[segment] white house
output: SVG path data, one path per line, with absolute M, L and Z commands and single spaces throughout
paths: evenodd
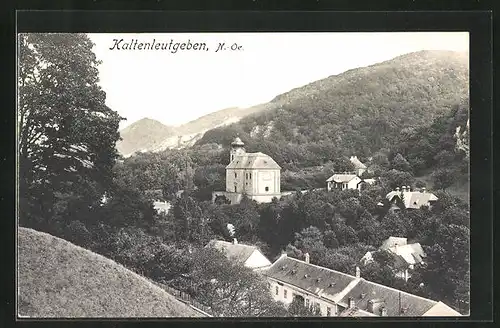
M 408 209 L 418 209 L 424 206 L 430 207 L 439 199 L 432 193 L 426 191 L 426 188 L 422 188 L 418 191 L 412 191 L 410 186 L 401 186 L 401 191 L 399 187 L 392 191 L 387 194 L 386 198 L 391 205 L 391 210 L 397 211 L 403 208 Z M 378 205 L 382 206 L 384 205 L 381 201 Z
M 359 268 L 357 268 L 355 276 L 343 273 L 309 263 L 309 257 L 307 253 L 304 261 L 289 257 L 285 253 L 268 268 L 262 271 L 268 280 L 270 290 L 274 299 L 288 305 L 295 299 L 303 301 L 305 306 L 319 309 L 322 316 L 405 316 L 409 317 L 418 316 L 461 316 L 461 314 L 444 304 L 365 280 L 361 276 Z
M 215 240 L 210 241 L 208 245 L 224 252 L 229 259 L 242 262 L 246 267 L 250 268 L 255 270 L 264 268 L 270 266 L 271 262 L 264 256 L 256 246 L 246 245 L 238 243 L 234 238 L 232 243 L 227 241 Z
M 270 203 L 275 196 L 278 200 L 281 196 L 280 179 L 281 167 L 269 156 L 261 152 L 253 153 L 246 153 L 244 145 L 240 138 L 235 138 L 231 145 L 230 158 L 230 162 L 226 167 L 226 191 L 217 191 L 212 194 L 213 202 L 219 196 L 225 196 L 232 204 L 236 204 L 240 202 L 243 195 L 251 199 L 261 203 Z
M 394 256 L 395 263 L 397 270 L 395 276 L 406 281 L 411 277 L 411 272 L 415 267 L 417 265 L 422 263 L 426 255 L 419 243 L 407 244 L 407 238 L 395 237 L 391 236 L 383 242 L 378 251 L 372 252 L 368 252 L 362 257 L 361 261 L 363 264 L 367 264 L 373 261 L 373 253 L 384 251 Z
M 347 190 L 348 189 L 360 189 L 361 185 L 360 184 L 363 180 L 355 174 L 344 173 L 342 174 L 335 174 L 326 180 L 327 184 L 327 190 L 330 191 L 333 189 Z

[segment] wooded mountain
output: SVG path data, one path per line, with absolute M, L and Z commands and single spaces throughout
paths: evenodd
M 226 146 L 237 133 L 251 149 L 258 147 L 275 154 L 284 148 L 298 152 L 312 152 L 319 151 L 325 154 L 345 155 L 356 154 L 362 157 L 366 157 L 383 148 L 389 148 L 397 142 L 401 135 L 420 127 L 430 125 L 435 118 L 449 113 L 455 105 L 465 102 L 469 95 L 469 81 L 468 54 L 448 51 L 421 51 L 397 57 L 391 60 L 366 67 L 358 68 L 320 80 L 278 96 L 266 105 L 269 110 L 245 117 L 237 123 L 207 131 L 197 144 L 217 143 Z M 278 162 L 300 161 L 300 156 L 295 159 L 277 158 Z M 271 141 L 280 148 L 270 145 Z
M 126 157 L 131 155 L 136 152 L 158 151 L 175 148 L 182 148 L 191 146 L 202 137 L 205 132 L 211 129 L 237 122 L 242 118 L 253 113 L 266 109 L 266 104 L 243 109 L 235 107 L 224 109 L 208 114 L 182 125 L 177 127 L 165 125 L 155 120 L 147 118 L 142 119 L 121 130 L 120 133 L 122 140 L 117 143 L 117 148 L 120 153 Z

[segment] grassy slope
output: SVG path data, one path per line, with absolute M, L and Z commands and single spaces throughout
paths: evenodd
M 48 234 L 25 228 L 18 228 L 18 315 L 33 317 L 193 317 L 202 315 L 145 279 L 111 260 Z

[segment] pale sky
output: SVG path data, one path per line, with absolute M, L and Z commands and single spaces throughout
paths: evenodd
M 403 54 L 421 50 L 444 50 L 469 51 L 469 37 L 467 32 L 345 33 L 211 33 L 111 34 L 88 34 L 95 44 L 94 51 L 102 63 L 99 67 L 100 83 L 107 95 L 106 104 L 128 120 L 121 123 L 122 128 L 144 117 L 155 119 L 167 125 L 179 125 L 209 113 L 229 107 L 248 107 L 269 101 L 278 95 L 311 82 L 355 68 L 369 65 L 390 59 Z M 165 50 L 109 50 L 115 43 L 113 39 L 124 39 L 122 45 L 136 39 L 140 42 L 170 43 L 172 39 L 176 42 L 206 43 L 208 51 L 180 50 L 176 53 Z M 228 48 L 235 43 L 243 47 L 239 50 L 215 52 L 220 42 L 224 42 Z

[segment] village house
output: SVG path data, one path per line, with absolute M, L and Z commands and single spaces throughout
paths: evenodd
M 423 264 L 423 260 L 426 256 L 420 244 L 419 243 L 407 244 L 407 238 L 393 237 L 392 236 L 385 240 L 376 252 L 367 252 L 362 258 L 360 262 L 366 265 L 367 264 L 373 261 L 373 255 L 378 252 L 386 252 L 393 256 L 394 262 L 397 270 L 395 276 L 406 281 L 411 277 L 411 270 L 413 270 L 416 265 Z
M 319 310 L 322 316 L 408 316 L 461 316 L 461 314 L 441 302 L 438 302 L 414 295 L 362 279 L 360 269 L 356 267 L 356 275 L 354 276 L 343 273 L 309 263 L 309 255 L 305 254 L 305 261 L 289 257 L 284 253 L 280 258 L 273 263 L 268 269 L 262 271 L 268 280 L 270 290 L 274 299 L 288 305 L 296 298 L 306 306 Z
M 237 239 L 233 239 L 233 242 L 230 242 L 218 240 L 213 240 L 209 242 L 208 247 L 213 247 L 223 252 L 228 258 L 232 260 L 241 262 L 244 266 L 255 270 L 264 268 L 269 266 L 272 264 L 262 253 L 256 246 L 246 245 L 238 243 Z
M 349 189 L 362 191 L 368 185 L 372 185 L 376 183 L 376 179 L 371 178 L 367 179 L 361 179 L 362 174 L 367 171 L 366 165 L 361 162 L 356 156 L 351 156 L 350 160 L 356 170 L 352 172 L 335 173 L 326 180 L 327 186 L 327 191 L 330 191 L 334 189 L 345 190 Z
M 253 153 L 246 153 L 244 145 L 240 138 L 235 138 L 231 144 L 230 157 L 230 161 L 226 168 L 226 191 L 216 191 L 212 193 L 212 201 L 215 201 L 217 197 L 223 196 L 230 201 L 231 205 L 239 203 L 245 194 L 249 199 L 254 200 L 260 203 L 270 203 L 274 197 L 281 198 L 280 179 L 281 167 L 269 156 L 261 152 Z
M 431 207 L 438 199 L 433 193 L 426 191 L 426 188 L 422 188 L 418 191 L 412 191 L 410 186 L 402 186 L 401 189 L 398 187 L 394 190 L 390 192 L 385 196 L 390 205 L 390 211 L 398 211 L 402 209 L 408 209 L 412 210 L 421 208 L 423 206 Z M 382 202 L 378 202 L 378 206 L 382 206 L 386 205 Z

